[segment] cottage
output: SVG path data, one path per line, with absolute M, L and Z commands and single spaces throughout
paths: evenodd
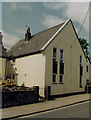
M 55 95 L 68 93 L 72 93 L 81 92 L 85 91 L 86 79 L 86 59 L 83 51 L 80 45 L 76 31 L 71 20 L 67 20 L 67 21 L 61 24 L 55 26 L 31 36 L 30 29 L 29 27 L 25 35 L 25 39 L 21 40 L 17 43 L 7 52 L 9 59 L 7 67 L 7 75 L 9 76 L 13 75 L 13 78 L 17 80 L 17 84 L 20 85 L 23 83 L 27 86 L 31 87 L 34 86 L 39 86 L 40 88 L 39 92 L 41 96 L 44 96 L 45 87 L 50 85 L 51 91 L 51 95 Z

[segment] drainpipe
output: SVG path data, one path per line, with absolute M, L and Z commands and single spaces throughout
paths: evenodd
M 6 59 L 5 71 L 5 78 L 6 80 L 7 68 L 7 61 L 9 60 Z

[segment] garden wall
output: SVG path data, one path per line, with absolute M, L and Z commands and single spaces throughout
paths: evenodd
M 14 106 L 27 104 L 34 103 L 38 102 L 39 98 L 39 88 L 40 87 L 36 86 L 34 87 L 33 88 L 33 89 L 29 91 L 14 91 L 2 92 L 2 105 L 3 109 L 5 107 L 10 107 Z

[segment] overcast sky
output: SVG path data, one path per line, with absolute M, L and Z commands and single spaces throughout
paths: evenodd
M 5 47 L 9 49 L 11 47 L 18 41 L 24 38 L 24 34 L 26 33 L 26 29 L 27 29 L 25 25 L 31 26 L 30 27 L 32 35 L 43 30 L 61 23 L 64 21 L 66 21 L 68 19 L 72 19 L 72 20 L 78 34 L 78 32 L 82 24 L 89 7 L 89 2 L 85 2 L 87 1 L 83 2 L 2 2 L 2 6 L 0 5 L 2 8 L 2 13 L 0 11 L 0 14 L 2 14 L 2 26 L 3 31 L 4 39 L 3 39 Z M 85 38 L 85 39 L 89 40 L 89 13 L 86 19 L 85 23 L 80 34 L 79 33 L 79 37 Z M 0 27 L 1 29 L 1 25 L 0 23 Z

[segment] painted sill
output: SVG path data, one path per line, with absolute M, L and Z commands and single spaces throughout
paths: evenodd
M 58 83 L 61 84 L 65 84 L 63 83 Z
M 54 84 L 58 84 L 56 83 L 51 83 Z

